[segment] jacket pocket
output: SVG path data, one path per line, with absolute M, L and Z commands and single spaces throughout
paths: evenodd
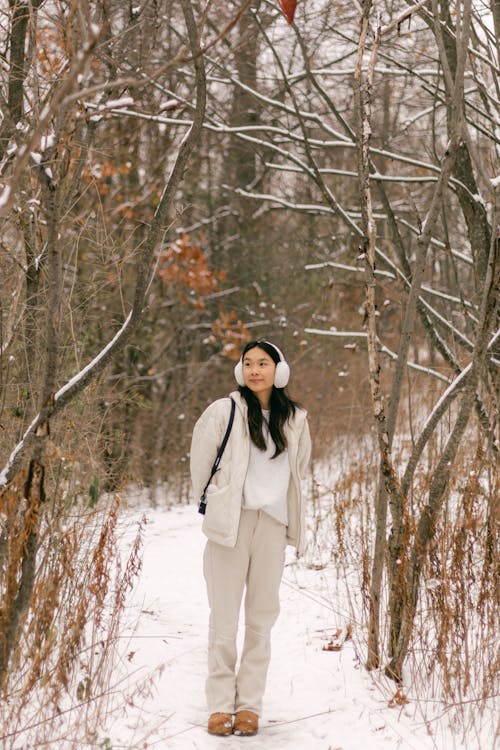
M 220 488 L 210 484 L 207 490 L 206 499 L 207 504 L 203 522 L 202 529 L 206 536 L 220 543 L 224 543 L 224 540 L 231 536 L 234 524 L 233 492 L 230 484 Z

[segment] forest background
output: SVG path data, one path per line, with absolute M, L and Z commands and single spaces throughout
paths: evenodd
M 313 437 L 311 565 L 325 556 L 357 569 L 358 608 L 367 668 L 383 668 L 399 684 L 407 673 L 433 679 L 452 703 L 479 709 L 498 692 L 499 368 L 499 74 L 500 5 L 497 0 L 352 2 L 253 0 L 206 4 L 184 0 L 95 1 L 3 0 L 0 4 L 0 376 L 1 538 L 0 681 L 7 721 L 41 689 L 48 712 L 69 690 L 87 641 L 97 638 L 112 646 L 125 596 L 140 564 L 139 543 L 114 579 L 119 501 L 130 485 L 145 487 L 155 505 L 168 495 L 189 502 L 188 458 L 192 424 L 209 401 L 233 390 L 232 367 L 247 339 L 269 338 L 285 350 L 292 366 L 291 391 L 308 410 Z M 89 700 L 103 684 L 107 656 L 88 661 L 78 697 Z

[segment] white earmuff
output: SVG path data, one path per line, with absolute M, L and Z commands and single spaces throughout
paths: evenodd
M 239 386 L 244 387 L 245 385 L 244 377 L 243 372 L 243 365 L 241 357 L 234 368 L 234 374 L 236 381 Z
M 285 359 L 283 354 L 277 346 L 267 341 L 262 341 L 265 343 L 273 347 L 279 355 L 280 360 L 276 365 L 274 384 L 276 388 L 284 388 L 288 384 L 290 376 L 290 369 L 288 364 Z M 243 363 L 241 357 L 234 369 L 234 374 L 237 384 L 242 387 L 245 386 L 245 383 L 243 371 Z
M 280 358 L 280 361 L 276 365 L 275 375 L 274 380 L 274 384 L 276 388 L 284 388 L 288 384 L 290 376 L 290 369 L 288 364 L 285 359 L 284 355 L 278 347 L 270 342 L 266 341 L 266 343 L 273 347 L 277 352 Z

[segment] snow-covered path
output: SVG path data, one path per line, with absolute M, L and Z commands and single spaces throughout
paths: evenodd
M 172 750 L 234 750 L 248 744 L 255 750 L 288 749 L 293 750 L 377 750 L 399 748 L 406 750 L 447 750 L 456 747 L 449 735 L 434 742 L 411 706 L 387 708 L 388 695 L 359 664 L 351 641 L 347 641 L 340 652 L 323 652 L 322 647 L 341 622 L 341 603 L 335 608 L 321 593 L 321 574 L 296 563 L 291 548 L 282 586 L 282 611 L 273 632 L 273 652 L 259 734 L 253 738 L 218 738 L 207 735 L 204 690 L 208 612 L 202 570 L 203 537 L 200 530 L 200 518 L 192 506 L 147 511 L 143 570 L 124 619 L 121 644 L 121 662 L 116 675 L 122 697 L 122 712 L 107 729 L 107 748 L 158 748 Z

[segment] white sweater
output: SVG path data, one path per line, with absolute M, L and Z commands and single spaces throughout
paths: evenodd
M 251 441 L 250 446 L 250 457 L 243 490 L 243 507 L 252 510 L 262 510 L 284 525 L 288 524 L 287 496 L 291 473 L 289 459 L 287 450 L 273 459 L 276 448 L 269 431 L 268 420 L 271 413 L 267 410 L 262 410 L 263 416 L 263 433 L 266 444 L 266 450 L 262 451 Z

